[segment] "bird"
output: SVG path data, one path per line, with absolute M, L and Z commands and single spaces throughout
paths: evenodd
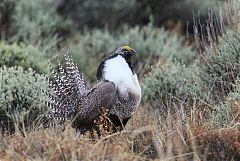
M 49 102 L 47 104 L 50 109 L 49 118 L 57 120 L 60 126 L 64 126 L 65 119 L 70 119 L 72 123 L 72 127 L 78 129 L 83 133 L 89 130 L 96 128 L 95 121 L 101 114 L 101 109 L 104 108 L 107 112 L 107 118 L 111 121 L 114 131 L 121 130 L 136 111 L 140 103 L 142 95 L 141 93 L 141 89 L 136 72 L 135 72 L 131 61 L 133 56 L 135 56 L 137 52 L 129 46 L 125 45 L 118 48 L 110 55 L 105 57 L 100 63 L 97 69 L 96 74 L 97 82 L 91 89 L 86 85 L 86 81 L 83 75 L 79 70 L 72 57 L 68 52 L 64 52 L 64 60 L 65 64 L 58 63 L 58 71 L 51 67 L 53 78 L 51 79 L 48 78 L 48 82 L 52 92 L 48 93 Z

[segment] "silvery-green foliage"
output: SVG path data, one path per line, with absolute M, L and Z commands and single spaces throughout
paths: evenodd
M 240 111 L 236 111 L 236 107 L 235 109 L 234 106 L 231 101 L 225 101 L 220 103 L 214 107 L 215 109 L 211 114 L 210 120 L 211 124 L 215 127 L 222 128 L 229 128 L 229 127 L 233 128 L 237 128 L 237 122 L 238 122 L 237 118 L 239 113 L 238 112 Z
M 41 114 L 43 114 L 47 110 L 44 102 L 48 100 L 46 94 L 43 92 L 48 90 L 48 85 L 44 76 L 42 76 L 36 73 L 31 69 L 25 70 L 21 67 L 14 67 L 8 68 L 4 66 L 0 68 L 0 80 L 1 84 L 0 89 L 0 110 L 1 116 L 0 120 L 1 124 L 1 128 L 7 129 L 15 124 L 23 124 L 26 126 L 32 126 L 35 120 L 39 118 Z
M 214 127 L 223 128 L 229 127 L 238 129 L 239 116 L 240 98 L 240 86 L 239 77 L 235 82 L 236 84 L 233 89 L 233 92 L 229 93 L 226 99 L 214 106 L 215 110 L 214 111 L 211 115 L 210 120 L 211 123 Z
M 0 42 L 0 67 L 7 66 L 7 67 L 20 66 L 24 68 L 25 69 L 31 68 L 40 73 L 48 73 L 47 63 L 42 54 L 41 55 L 41 51 L 31 45 L 26 45 L 22 44 L 18 45 L 16 43 L 10 44 L 5 43 L 7 42 Z
M 184 38 L 180 37 L 175 34 L 165 30 L 162 28 L 156 28 L 149 24 L 149 25 L 142 27 L 137 26 L 133 28 L 130 28 L 126 26 L 120 31 L 113 33 L 107 30 L 100 30 L 98 29 L 87 32 L 79 36 L 79 40 L 74 39 L 74 42 L 69 45 L 69 49 L 76 61 L 79 67 L 82 72 L 87 74 L 87 76 L 94 80 L 94 73 L 97 67 L 89 66 L 89 64 L 95 64 L 101 60 L 105 56 L 111 54 L 115 51 L 117 47 L 125 45 L 129 45 L 137 51 L 137 56 L 133 60 L 134 66 L 136 71 L 141 75 L 148 70 L 149 66 L 154 64 L 160 60 L 158 59 L 169 60 L 176 60 L 183 63 L 188 64 L 193 63 L 195 56 L 192 50 L 191 46 L 184 46 Z
M 194 65 L 187 67 L 178 63 L 169 63 L 160 68 L 155 68 L 144 78 L 142 87 L 143 91 L 143 97 L 145 102 L 150 103 L 154 107 L 159 109 L 166 114 L 169 109 L 170 111 L 175 110 L 176 106 L 179 110 L 181 107 L 192 108 L 194 103 L 200 102 L 202 99 L 201 82 L 198 77 L 197 74 L 196 66 Z
M 40 43 L 44 40 L 43 39 L 47 38 L 51 39 L 52 37 L 57 36 L 57 31 L 63 29 L 67 26 L 66 21 L 64 21 L 56 12 L 56 7 L 53 2 L 53 0 L 18 0 L 20 1 L 16 1 L 15 8 L 13 15 L 14 23 L 14 28 L 17 31 L 13 38 L 14 41 L 23 41 L 27 43 L 35 44 Z
M 49 40 L 56 40 L 60 34 L 71 31 L 69 29 L 71 22 L 67 19 L 64 20 L 61 16 L 57 14 L 55 0 L 15 0 L 7 1 L 9 0 L 4 0 L 0 2 L 0 9 L 2 9 L 0 12 L 0 19 L 1 17 L 0 28 L 1 28 L 0 33 L 2 33 L 1 39 L 12 42 L 23 42 L 28 44 L 39 45 L 45 44 L 43 45 L 49 44 Z
M 218 102 L 234 90 L 235 81 L 238 77 L 239 79 L 240 67 L 240 34 L 237 32 L 230 32 L 230 31 L 218 42 L 220 43 L 216 46 L 212 46 L 212 48 L 208 48 L 202 57 L 202 59 L 199 65 L 200 76 L 203 81 L 204 81 L 205 87 L 205 91 L 208 91 L 210 96 L 213 101 Z
M 192 52 L 190 47 L 183 47 L 183 39 L 175 34 L 165 30 L 162 28 L 156 28 L 149 24 L 149 25 L 142 27 L 137 26 L 133 28 L 128 28 L 130 27 L 125 26 L 122 31 L 120 31 L 116 34 L 111 33 L 110 31 L 104 30 L 95 30 L 81 37 L 82 44 L 80 44 L 84 51 L 90 52 L 94 52 L 96 54 L 103 53 L 101 52 L 106 52 L 106 54 L 110 53 L 115 50 L 118 46 L 125 45 L 129 45 L 135 49 L 136 49 L 140 57 L 146 58 L 150 56 L 157 56 L 165 58 L 175 58 L 180 61 L 188 62 L 192 61 L 194 55 Z

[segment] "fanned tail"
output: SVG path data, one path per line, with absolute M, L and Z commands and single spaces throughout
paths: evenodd
M 86 82 L 83 76 L 83 74 L 80 74 L 78 67 L 74 64 L 73 60 L 68 51 L 64 52 L 64 62 L 63 66 L 58 60 L 58 66 L 56 70 L 52 67 L 50 63 L 49 64 L 50 69 L 53 76 L 53 79 L 46 78 L 52 91 L 47 93 L 48 97 L 50 101 L 46 104 L 50 109 L 50 111 L 47 117 L 58 121 L 60 126 L 63 126 L 66 119 L 72 115 L 80 105 L 82 100 L 82 95 L 86 92 L 87 88 L 86 86 Z

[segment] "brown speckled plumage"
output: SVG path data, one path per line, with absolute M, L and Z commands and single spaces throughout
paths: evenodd
M 105 79 L 104 72 L 105 66 L 105 62 L 109 60 L 114 58 L 119 55 L 126 59 L 124 54 L 126 54 L 124 48 L 119 48 L 113 55 L 106 58 L 102 61 L 98 69 L 97 74 L 97 78 L 100 78 L 97 83 L 93 88 L 87 88 L 83 75 L 79 73 L 77 66 L 73 62 L 71 56 L 67 53 L 64 54 L 65 59 L 65 63 L 62 67 L 59 62 L 58 70 L 56 71 L 52 69 L 52 72 L 54 77 L 52 81 L 49 81 L 50 86 L 54 92 L 48 94 L 50 101 L 47 105 L 52 109 L 49 115 L 52 119 L 58 120 L 60 125 L 63 126 L 65 119 L 70 118 L 72 121 L 72 126 L 77 129 L 83 132 L 93 129 L 95 127 L 94 122 L 101 114 L 101 108 L 105 108 L 108 112 L 109 119 L 111 120 L 114 126 L 121 126 L 126 124 L 128 120 L 136 110 L 140 102 L 141 98 L 141 93 L 135 93 L 134 90 L 122 90 L 119 84 L 115 82 Z M 133 75 L 135 75 L 130 63 L 130 56 L 126 55 L 127 59 L 126 61 L 131 69 Z M 134 52 L 129 49 L 128 52 Z

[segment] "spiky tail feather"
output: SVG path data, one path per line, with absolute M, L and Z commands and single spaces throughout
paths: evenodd
M 50 120 L 49 123 L 53 122 L 53 120 L 56 120 L 62 128 L 64 125 L 64 123 L 67 118 L 72 116 L 76 110 L 79 106 L 82 100 L 81 100 L 83 93 L 87 91 L 86 82 L 83 76 L 83 74 L 80 74 L 78 67 L 75 65 L 71 56 L 66 50 L 64 53 L 64 62 L 62 66 L 59 60 L 58 65 L 56 70 L 52 67 L 50 63 L 48 62 L 53 78 L 51 79 L 47 78 L 47 82 L 49 83 L 49 87 L 51 88 L 52 92 L 46 92 L 47 95 L 50 101 L 45 104 L 50 108 L 50 111 L 47 116 Z

